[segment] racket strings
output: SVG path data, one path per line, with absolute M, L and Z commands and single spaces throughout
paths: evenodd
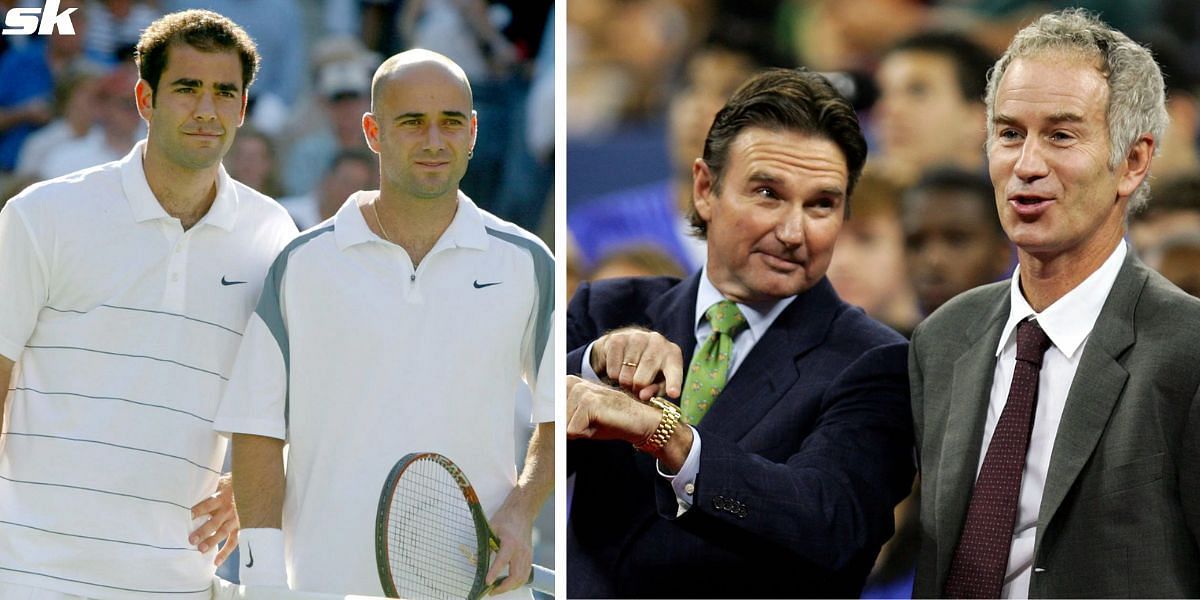
M 389 510 L 388 545 L 394 583 L 402 598 L 466 598 L 472 593 L 478 568 L 477 541 L 474 519 L 458 483 L 441 465 L 429 460 L 417 460 L 407 468 L 397 483 Z

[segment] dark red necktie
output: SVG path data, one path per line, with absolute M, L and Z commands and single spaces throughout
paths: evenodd
M 994 431 L 970 499 L 964 529 L 951 564 L 944 594 L 948 598 L 1000 598 L 1017 516 L 1019 495 L 1037 400 L 1039 375 L 1044 354 L 1051 344 L 1043 330 L 1031 319 L 1017 325 L 1017 357 L 1008 398 Z

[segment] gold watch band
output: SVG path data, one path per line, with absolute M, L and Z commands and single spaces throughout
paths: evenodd
M 655 430 L 641 442 L 634 445 L 637 450 L 652 454 L 662 448 L 670 439 L 674 433 L 681 419 L 681 414 L 677 406 L 659 397 L 650 399 L 649 404 L 661 410 L 662 416 Z

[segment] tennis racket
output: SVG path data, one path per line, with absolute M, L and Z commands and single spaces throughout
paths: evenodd
M 476 493 L 462 470 L 449 459 L 437 453 L 411 453 L 399 460 L 389 474 L 382 489 L 377 512 L 375 542 L 378 572 L 385 595 L 392 598 L 452 598 L 474 600 L 483 596 L 501 582 L 502 577 L 490 586 L 484 582 L 494 554 L 499 548 L 499 541 L 487 522 Z M 529 582 L 535 590 L 553 595 L 553 571 L 534 565 Z

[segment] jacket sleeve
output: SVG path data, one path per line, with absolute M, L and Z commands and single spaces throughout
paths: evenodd
M 738 442 L 705 432 L 693 506 L 680 520 L 712 518 L 791 551 L 827 569 L 841 569 L 867 549 L 875 551 L 893 534 L 893 507 L 909 492 L 914 474 L 906 343 L 894 343 L 873 347 L 839 373 L 821 393 L 820 414 L 814 429 L 806 436 L 798 451 L 780 463 L 743 449 Z M 655 483 L 660 517 L 672 518 L 675 509 L 674 492 L 665 481 Z M 786 394 L 805 393 L 806 381 L 801 377 Z

